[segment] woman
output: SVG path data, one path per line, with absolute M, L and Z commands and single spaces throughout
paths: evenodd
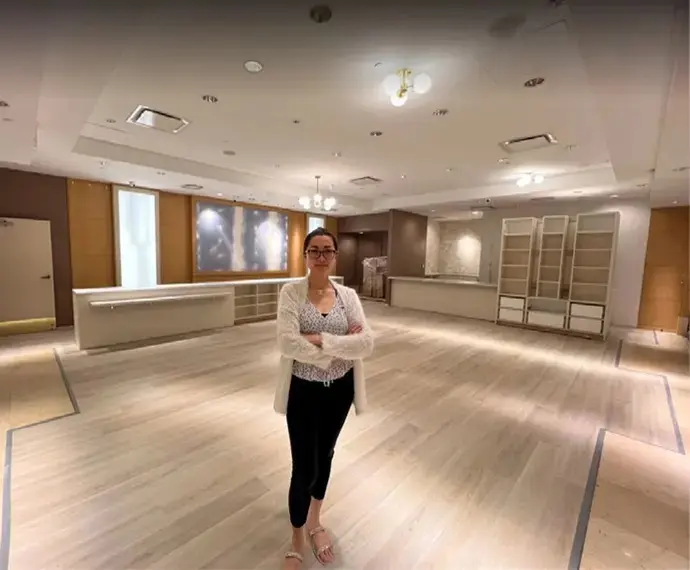
M 297 570 L 302 566 L 305 543 L 309 541 L 313 554 L 322 565 L 334 561 L 333 546 L 330 537 L 321 524 L 320 515 L 328 481 L 336 442 L 353 402 L 357 413 L 363 412 L 367 402 L 361 359 L 373 352 L 373 338 L 356 291 L 332 282 L 330 276 L 338 251 L 337 239 L 325 229 L 318 228 L 305 237 L 303 250 L 308 270 L 308 278 L 286 284 L 281 291 L 278 310 L 277 329 L 281 360 L 281 376 L 276 393 L 274 410 L 286 415 L 292 458 L 292 473 L 289 492 L 289 509 L 292 528 L 292 550 L 285 555 L 284 570 Z

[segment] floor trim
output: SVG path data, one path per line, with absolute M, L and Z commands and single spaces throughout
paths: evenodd
M 650 445 L 660 446 L 632 438 L 624 434 L 620 434 L 606 428 L 600 428 L 597 437 L 593 453 L 592 459 L 574 535 L 568 567 L 569 570 L 579 570 L 581 564 L 596 487 L 606 433 L 615 433 L 633 440 Z M 619 339 L 615 360 L 615 368 L 625 371 L 655 377 L 661 379 L 665 389 L 669 412 L 677 447 L 675 450 L 663 447 L 663 449 L 686 456 L 686 451 L 678 422 L 669 382 L 666 375 L 644 372 L 620 367 L 620 361 L 625 340 Z M 658 345 L 658 340 L 655 332 L 654 337 Z
M 5 450 L 4 473 L 2 493 L 3 502 L 2 502 L 0 543 L 0 570 L 8 570 L 9 562 L 11 531 L 11 486 L 13 441 L 15 432 L 80 414 L 80 410 L 57 349 L 53 349 L 53 354 L 60 372 L 61 377 L 73 408 L 73 411 L 63 415 L 18 427 L 9 429 L 6 434 Z

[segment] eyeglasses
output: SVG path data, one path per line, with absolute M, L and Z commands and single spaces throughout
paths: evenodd
M 309 249 L 306 253 L 310 259 L 314 260 L 318 260 L 322 255 L 326 261 L 332 261 L 335 257 L 337 253 L 335 250 L 329 249 L 325 250 Z

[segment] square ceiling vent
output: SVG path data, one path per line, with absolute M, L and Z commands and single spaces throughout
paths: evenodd
M 351 181 L 349 182 L 360 187 L 364 186 L 379 185 L 383 180 L 373 177 L 369 176 L 364 177 L 357 178 L 349 180 Z
M 541 134 L 516 138 L 501 142 L 499 145 L 503 150 L 512 154 L 522 152 L 543 148 L 558 144 L 558 141 L 554 135 L 550 133 L 545 133 Z
M 157 130 L 171 134 L 177 134 L 189 124 L 187 120 L 141 105 L 139 105 L 129 117 L 126 122 L 140 126 Z

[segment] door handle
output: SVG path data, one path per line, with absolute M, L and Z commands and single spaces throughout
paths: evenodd
M 51 279 L 51 275 L 47 274 L 49 275 L 45 275 L 41 276 L 42 281 L 43 280 L 47 280 Z

